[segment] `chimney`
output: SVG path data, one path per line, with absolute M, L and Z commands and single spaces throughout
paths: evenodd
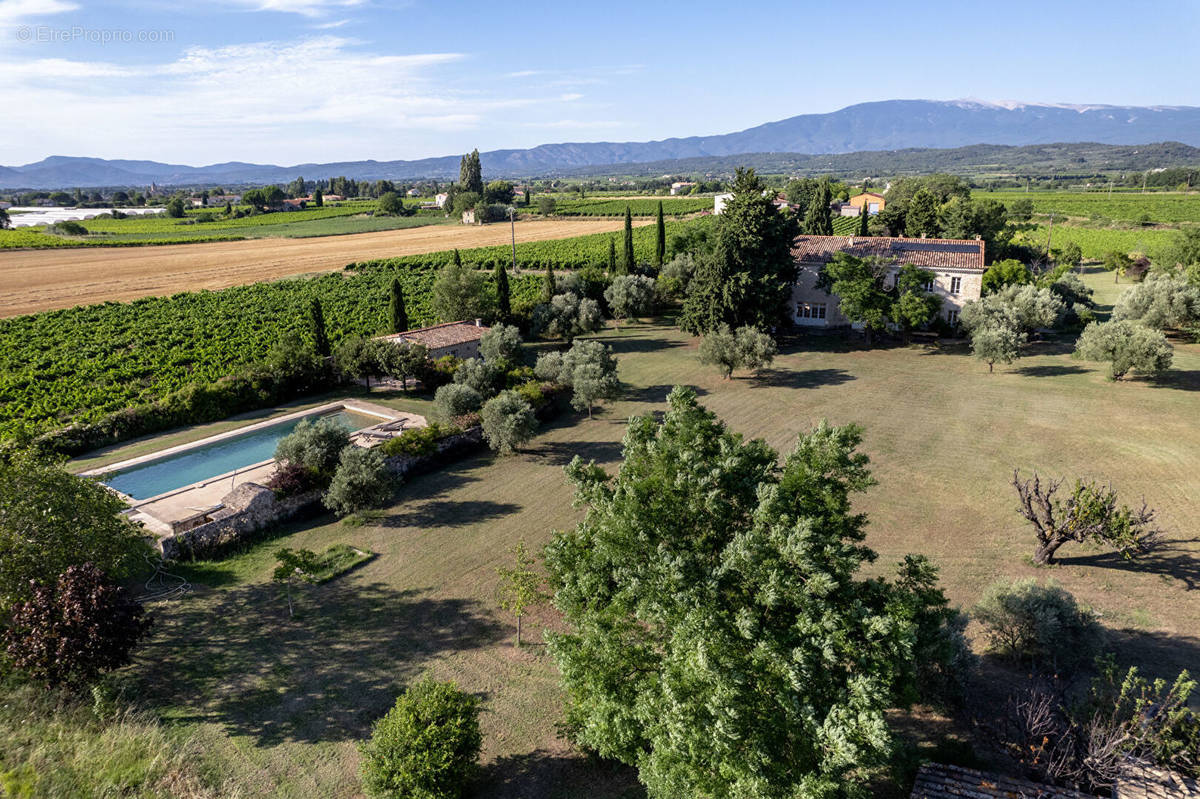
M 482 322 L 481 318 L 475 318 L 474 323 L 475 327 L 482 327 Z

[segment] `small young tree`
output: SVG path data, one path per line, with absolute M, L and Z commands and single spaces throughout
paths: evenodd
M 478 697 L 458 690 L 454 682 L 442 683 L 426 678 L 407 689 L 397 700 L 393 708 L 374 724 L 371 738 L 361 746 L 363 784 L 368 795 L 382 799 L 459 799 L 474 776 L 483 739 L 478 719 L 480 701 Z
M 513 614 L 516 620 L 516 647 L 521 647 L 522 619 L 527 609 L 543 602 L 549 597 L 540 589 L 544 579 L 535 569 L 536 561 L 526 550 L 524 540 L 520 539 L 513 551 L 515 561 L 513 567 L 501 567 L 496 570 L 501 579 L 497 590 L 500 608 Z
M 484 403 L 481 412 L 481 420 L 484 436 L 493 450 L 503 454 L 511 454 L 533 437 L 537 427 L 537 420 L 529 403 L 514 391 L 506 390 Z
M 480 393 L 469 385 L 457 383 L 451 383 L 439 387 L 436 391 L 434 398 L 434 417 L 442 421 L 449 422 L 464 415 L 478 411 L 482 407 L 484 400 Z
M 519 364 L 523 356 L 523 346 L 519 329 L 515 326 L 503 324 L 497 324 L 484 333 L 480 341 L 480 352 L 486 362 L 502 365 L 512 365 Z
M 391 329 L 393 333 L 400 333 L 408 330 L 409 323 L 403 291 L 399 278 L 394 278 L 391 284 L 390 293 L 390 309 Z
M 1105 253 L 1102 259 L 1101 265 L 1107 271 L 1114 273 L 1114 283 L 1119 283 L 1119 277 L 1133 264 L 1133 260 L 1127 253 L 1117 250 L 1113 250 Z
M 556 214 L 556 199 L 548 195 L 540 195 L 537 206 L 539 214 L 546 216 L 550 216 Z
M 329 417 L 315 420 L 302 420 L 291 433 L 279 440 L 274 455 L 276 462 L 299 466 L 317 475 L 329 478 L 336 469 L 341 453 L 349 444 L 349 432 Z
M 127 664 L 133 649 L 152 625 L 141 605 L 130 597 L 124 588 L 110 582 L 101 570 L 91 563 L 70 566 L 52 585 L 34 584 L 30 598 L 13 606 L 3 635 L 6 655 L 15 669 L 51 687 L 63 686 L 77 688 L 92 682 L 103 673 Z
M 586 409 L 591 419 L 593 406 L 599 401 L 615 399 L 620 394 L 620 383 L 617 373 L 617 362 L 610 348 L 597 340 L 576 341 L 572 347 L 562 358 L 559 381 L 569 385 L 573 388 L 572 406 L 578 410 Z
M 326 329 L 321 302 L 315 297 L 310 301 L 309 314 L 309 323 L 310 339 L 314 350 L 318 355 L 328 356 L 332 353 Z
M 1038 544 L 1033 557 L 1036 564 L 1053 564 L 1059 547 L 1071 542 L 1111 546 L 1129 560 L 1158 546 L 1160 532 L 1153 524 L 1156 513 L 1143 502 L 1140 508 L 1135 510 L 1123 505 L 1118 506 L 1116 492 L 1109 486 L 1077 480 L 1069 496 L 1058 495 L 1063 479 L 1043 482 L 1036 471 L 1032 478 L 1024 479 L 1014 470 L 1012 484 L 1018 495 L 1020 515 L 1035 528 Z
M 1085 327 L 1076 344 L 1075 357 L 1085 360 L 1109 362 L 1109 379 L 1121 380 L 1131 371 L 1147 376 L 1155 376 L 1170 368 L 1173 358 L 1173 348 L 1162 332 L 1128 320 L 1117 320 L 1102 323 L 1092 322 Z
M 655 297 L 655 283 L 653 279 L 640 275 L 623 275 L 615 278 L 605 291 L 604 296 L 615 318 L 621 318 L 627 321 L 631 318 L 646 316 L 653 312 Z
M 289 610 L 289 618 L 294 617 L 294 607 L 292 599 L 292 588 L 294 583 L 301 582 L 311 584 L 315 583 L 318 561 L 315 553 L 307 549 L 294 550 L 289 548 L 281 548 L 274 553 L 278 563 L 272 575 L 273 581 L 284 586 Z
M 535 364 L 535 374 L 538 379 L 549 382 L 562 384 L 563 362 L 563 352 L 553 351 L 539 355 Z
M 325 506 L 341 516 L 346 516 L 385 504 L 392 497 L 393 481 L 383 454 L 378 448 L 370 449 L 351 445 L 342 451 L 338 466 L 323 500 Z
M 1064 666 L 1089 660 L 1099 648 L 1101 634 L 1100 627 L 1091 613 L 1079 608 L 1073 596 L 1054 581 L 1048 581 L 1045 586 L 1030 578 L 1009 582 L 1001 580 L 991 585 L 971 613 L 983 627 L 990 650 L 1006 656 Z

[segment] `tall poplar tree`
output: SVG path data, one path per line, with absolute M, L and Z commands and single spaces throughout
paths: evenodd
M 509 281 L 505 264 L 502 260 L 496 263 L 495 272 L 495 279 L 497 295 L 497 303 L 500 320 L 506 323 L 511 316 L 511 299 Z
M 309 313 L 309 322 L 310 336 L 314 351 L 319 355 L 328 357 L 331 353 L 331 348 L 326 329 L 322 306 L 320 300 L 314 297 L 310 302 Z
M 869 215 L 865 201 L 860 213 L 857 235 L 861 237 L 867 237 L 870 235 L 869 230 Z
M 634 272 L 636 267 L 633 243 L 632 219 L 630 206 L 627 205 L 625 212 L 624 229 L 624 249 L 623 258 L 621 266 L 621 274 L 629 275 Z
M 463 156 L 460 165 L 460 178 L 459 183 L 462 191 L 471 192 L 482 195 L 484 190 L 482 176 L 480 157 L 477 148 L 471 154 Z
M 398 278 L 394 278 L 391 285 L 390 294 L 390 305 L 391 327 L 393 333 L 400 333 L 408 330 L 409 323 L 406 309 L 406 305 L 401 284 Z
M 665 223 L 664 221 L 663 204 L 660 200 L 657 207 L 656 224 L 656 239 L 655 266 L 661 267 L 665 261 L 666 245 Z

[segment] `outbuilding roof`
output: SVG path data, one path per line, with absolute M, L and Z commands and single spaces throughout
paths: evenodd
M 829 262 L 837 252 L 845 252 L 858 258 L 877 257 L 893 259 L 903 264 L 910 264 L 922 267 L 985 270 L 984 242 L 980 240 L 928 239 L 922 238 L 800 235 L 793 242 L 792 253 L 796 260 L 803 262 Z
M 924 764 L 919 769 L 910 799 L 1094 799 L 1093 795 L 1049 785 L 943 764 Z
M 490 329 L 479 322 L 455 321 L 384 336 L 383 339 L 392 341 L 403 340 L 416 344 L 420 344 L 431 350 L 477 341 Z

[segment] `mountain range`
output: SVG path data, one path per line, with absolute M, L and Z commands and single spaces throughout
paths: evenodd
M 853 105 L 831 113 L 799 115 L 728 134 L 674 138 L 645 142 L 606 142 L 546 144 L 527 149 L 495 150 L 481 153 L 482 168 L 489 177 L 534 177 L 596 171 L 596 167 L 652 163 L 668 165 L 682 159 L 717 159 L 747 154 L 837 154 L 933 148 L 961 148 L 979 144 L 1021 146 L 1068 142 L 1128 145 L 1170 141 L 1200 147 L 1200 106 L 1134 106 L 997 103 L 979 101 L 890 100 Z M 197 167 L 148 161 L 55 156 L 23 166 L 0 167 L 0 187 L 32 189 L 158 185 L 224 185 L 281 183 L 302 175 L 311 179 L 342 175 L 359 180 L 451 179 L 458 177 L 460 155 L 411 160 L 310 163 L 285 166 L 230 162 Z

